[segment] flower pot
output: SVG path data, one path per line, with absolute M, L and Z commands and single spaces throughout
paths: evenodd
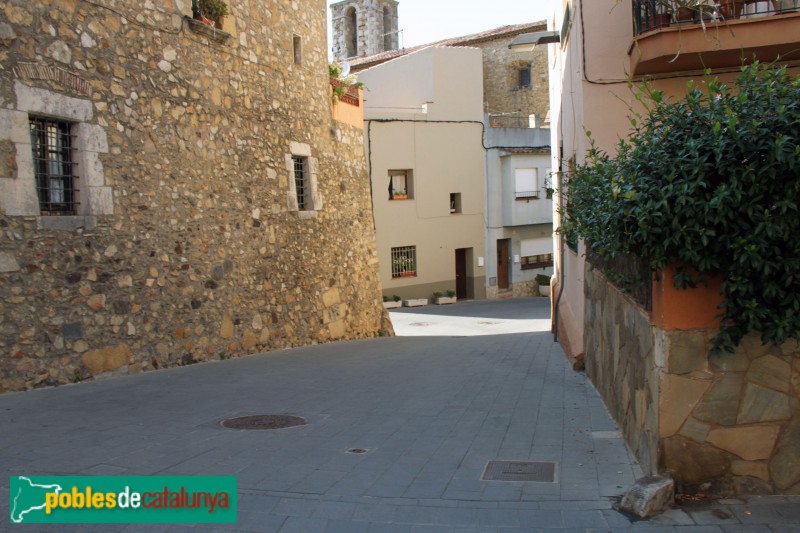
M 405 300 L 404 304 L 405 304 L 406 307 L 411 307 L 424 306 L 428 305 L 428 299 L 424 298 L 422 299 L 411 299 Z
M 722 14 L 723 18 L 727 20 L 740 18 L 743 5 L 741 0 L 722 0 L 720 6 L 720 13 Z
M 416 272 L 414 271 L 405 271 L 407 272 L 402 272 L 400 273 L 400 277 L 412 277 L 416 276 Z
M 671 14 L 667 13 L 657 14 L 653 15 L 652 20 L 652 28 L 659 28 L 669 26 L 671 21 Z
M 695 18 L 696 12 L 694 9 L 683 7 L 678 9 L 676 17 L 676 21 L 682 24 L 691 23 L 695 23 Z
M 442 297 L 437 297 L 435 300 L 435 304 L 440 305 L 455 304 L 457 300 L 457 297 L 450 297 L 444 296 Z
M 383 307 L 386 309 L 400 308 L 402 305 L 402 301 L 386 301 L 388 302 L 383 302 Z
M 542 296 L 549 297 L 551 293 L 551 286 L 549 285 L 540 285 L 539 288 L 539 292 L 540 296 Z

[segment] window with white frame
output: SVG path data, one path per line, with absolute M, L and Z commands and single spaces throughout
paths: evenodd
M 538 177 L 538 169 L 534 168 L 522 168 L 518 169 L 515 169 L 515 199 L 522 200 L 531 199 L 535 199 L 539 197 Z
M 416 261 L 416 246 L 403 246 L 401 247 L 393 247 L 391 250 L 391 268 L 392 278 L 413 277 L 417 276 Z

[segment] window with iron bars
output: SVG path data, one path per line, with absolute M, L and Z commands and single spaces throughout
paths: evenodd
M 535 269 L 551 267 L 553 266 L 553 253 L 549 254 L 545 254 L 530 256 L 521 256 L 521 270 Z
M 306 157 L 292 156 L 294 171 L 295 187 L 297 199 L 298 209 L 302 211 L 308 210 L 309 204 L 307 197 L 308 191 L 308 182 L 306 170 Z
M 71 128 L 71 123 L 42 118 L 33 117 L 29 119 L 34 171 L 41 215 L 76 215 L 78 203 L 78 191 L 75 187 L 76 176 L 72 173 L 74 168 Z
M 391 249 L 391 258 L 392 278 L 409 277 L 414 277 L 417 275 L 416 270 L 416 246 L 405 246 L 401 247 L 396 247 Z

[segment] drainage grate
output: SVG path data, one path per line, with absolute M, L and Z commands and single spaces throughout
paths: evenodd
M 287 428 L 307 424 L 306 419 L 297 416 L 285 415 L 254 415 L 250 416 L 245 416 L 229 419 L 222 421 L 222 425 L 227 428 L 233 429 L 256 430 L 263 430 Z
M 482 480 L 495 481 L 521 481 L 544 482 L 555 482 L 555 468 L 556 464 L 553 462 L 534 462 L 512 461 L 489 461 L 481 478 Z

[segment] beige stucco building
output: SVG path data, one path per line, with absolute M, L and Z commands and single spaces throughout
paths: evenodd
M 380 273 L 385 296 L 396 294 L 404 298 L 430 298 L 434 291 L 454 290 L 463 298 L 481 298 L 485 296 L 484 199 L 484 171 L 482 141 L 483 109 L 481 83 L 481 52 L 475 49 L 431 47 L 360 72 L 359 79 L 369 88 L 365 98 L 365 144 L 372 187 Z
M 502 27 L 410 49 L 392 50 L 348 61 L 367 86 L 367 117 L 396 121 L 412 119 L 430 123 L 439 121 L 437 142 L 449 145 L 450 131 L 470 130 L 478 133 L 480 142 L 458 145 L 459 165 L 481 165 L 468 171 L 483 173 L 482 224 L 478 226 L 471 223 L 458 230 L 462 242 L 469 237 L 462 231 L 473 231 L 471 242 L 482 240 L 485 253 L 475 254 L 475 248 L 461 249 L 455 263 L 448 256 L 433 280 L 422 278 L 422 272 L 415 272 L 414 280 L 398 276 L 392 257 L 381 265 L 385 296 L 429 297 L 431 292 L 453 287 L 461 298 L 496 298 L 537 294 L 536 275 L 552 273 L 552 202 L 549 194 L 550 178 L 547 52 L 541 48 L 534 56 L 514 53 L 507 44 L 516 35 L 545 28 L 543 22 Z M 411 141 L 400 137 L 419 135 L 411 127 L 394 127 L 394 136 L 375 135 L 379 129 L 388 129 L 387 123 L 373 120 L 367 128 L 372 150 L 369 163 L 383 172 L 394 167 L 382 160 L 383 154 L 395 155 L 397 147 Z M 414 237 L 430 242 L 434 249 L 450 250 L 450 239 L 437 230 L 431 231 L 439 223 L 445 232 L 458 218 L 435 219 L 424 213 L 425 224 L 390 229 L 395 232 Z M 397 201 L 389 201 L 385 183 L 373 183 L 379 248 L 390 249 L 399 247 L 384 240 L 388 235 L 381 222 L 391 225 L 398 208 Z M 463 217 L 474 204 L 479 188 L 464 194 L 458 178 L 440 193 L 450 202 L 441 208 Z M 467 48 L 478 52 L 479 63 L 448 60 L 459 56 L 445 50 Z M 414 175 L 408 195 L 417 200 L 419 180 L 425 176 Z M 447 161 L 448 155 L 441 155 L 442 180 L 453 165 Z M 476 107 L 465 107 L 465 95 L 474 95 Z M 449 58 L 444 61 L 422 61 L 428 54 Z M 458 84 L 436 82 L 443 76 L 460 80 Z M 473 269 L 481 269 L 482 286 L 475 285 L 477 278 Z M 450 153 L 436 146 L 430 156 Z M 418 89 L 419 82 L 429 87 L 427 93 Z
M 586 369 L 646 473 L 670 472 L 684 491 L 701 490 L 706 493 L 798 493 L 800 489 L 800 411 L 800 354 L 794 341 L 781 346 L 763 345 L 755 333 L 745 338 L 734 353 L 711 359 L 707 357 L 714 331 L 720 284 L 704 289 L 675 291 L 669 269 L 641 295 L 623 294 L 596 269 L 587 264 L 583 242 L 568 243 L 562 234 L 556 236 L 556 272 L 553 288 L 553 319 L 558 338 L 569 358 L 585 358 Z M 631 113 L 641 111 L 629 85 L 650 78 L 652 86 L 678 99 L 686 93 L 688 80 L 702 80 L 706 67 L 723 82 L 732 82 L 743 63 L 756 58 L 763 62 L 784 61 L 797 73 L 800 44 L 800 12 L 783 2 L 722 2 L 720 8 L 703 16 L 671 8 L 648 14 L 648 2 L 604 0 L 555 0 L 549 28 L 561 41 L 550 46 L 553 165 L 567 179 L 574 164 L 582 162 L 589 147 L 588 130 L 599 148 L 613 154 L 618 139 L 628 134 Z M 558 201 L 563 201 L 564 180 L 555 181 Z

